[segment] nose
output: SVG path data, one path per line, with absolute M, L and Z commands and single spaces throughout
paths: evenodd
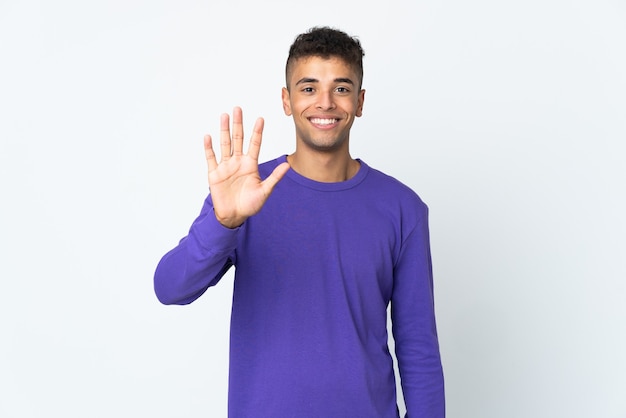
M 332 91 L 327 91 L 329 92 L 320 92 L 318 99 L 317 105 L 316 107 L 320 110 L 331 110 L 335 108 L 335 104 L 333 98 Z

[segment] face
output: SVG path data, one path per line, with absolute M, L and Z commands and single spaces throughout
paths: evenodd
M 365 92 L 359 88 L 361 81 L 354 70 L 340 58 L 333 57 L 326 59 L 319 57 L 309 57 L 295 61 L 289 79 L 289 88 L 283 88 L 282 95 L 283 107 L 286 115 L 293 116 L 296 129 L 297 147 L 304 146 L 316 151 L 327 152 L 347 151 L 350 130 L 355 118 L 361 116 Z

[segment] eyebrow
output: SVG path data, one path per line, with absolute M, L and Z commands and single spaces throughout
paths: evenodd
M 299 80 L 294 84 L 297 85 L 305 83 L 316 83 L 320 81 L 318 79 L 310 78 L 305 77 Z M 333 80 L 336 83 L 346 83 L 354 86 L 354 82 L 349 78 L 337 78 Z

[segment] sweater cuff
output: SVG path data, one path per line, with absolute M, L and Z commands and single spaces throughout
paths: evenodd
M 242 226 L 231 229 L 224 226 L 218 221 L 212 208 L 205 215 L 197 220 L 193 225 L 192 230 L 198 244 L 206 251 L 214 253 L 230 252 L 236 248 L 237 238 Z

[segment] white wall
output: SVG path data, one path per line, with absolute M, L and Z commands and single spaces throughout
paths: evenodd
M 0 417 L 216 417 L 225 416 L 228 330 L 232 275 L 189 307 L 162 307 L 152 293 L 152 275 L 158 259 L 180 239 L 199 210 L 207 190 L 201 136 L 218 131 L 219 114 L 241 104 L 248 127 L 258 115 L 267 119 L 262 160 L 293 151 L 293 127 L 280 106 L 284 59 L 293 36 L 316 24 L 336 26 L 361 37 L 365 50 L 365 113 L 353 129 L 353 154 L 411 185 L 430 206 L 439 331 L 446 377 L 449 418 L 626 417 L 625 253 L 626 25 L 626 4 L 620 0 L 459 1 L 386 2 L 374 5 L 360 1 L 277 2 L 235 1 L 4 1 L 0 2 L 0 189 L 2 193 L 0 287 Z

